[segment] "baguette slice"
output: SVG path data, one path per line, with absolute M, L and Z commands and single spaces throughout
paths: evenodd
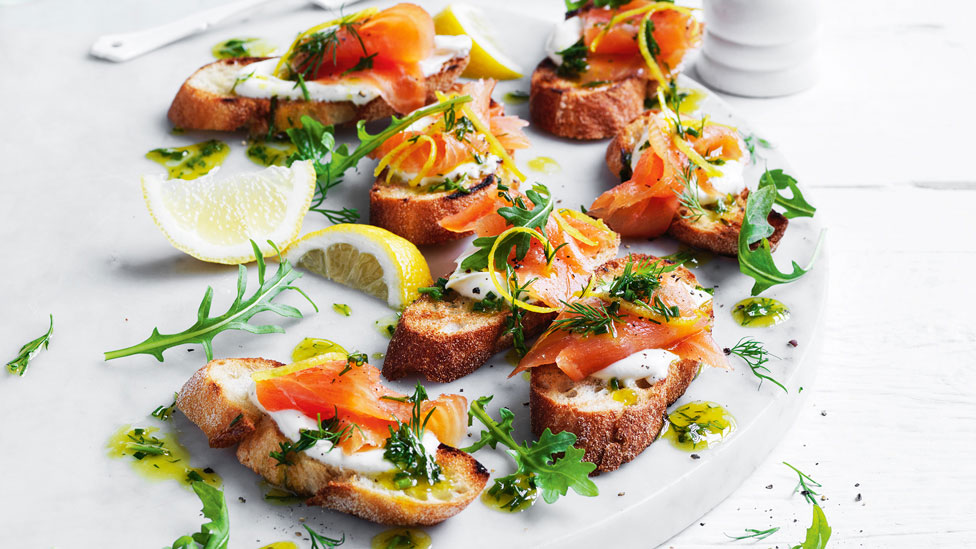
M 385 184 L 385 172 L 379 175 L 370 191 L 370 224 L 387 229 L 417 245 L 437 244 L 460 239 L 473 234 L 473 232 L 462 233 L 450 231 L 441 227 L 438 221 L 462 211 L 488 193 L 494 193 L 497 188 L 497 176 L 489 175 L 467 187 L 470 192 L 453 191 L 429 192 L 408 188 L 403 185 L 395 185 Z
M 667 407 L 683 395 L 699 369 L 699 362 L 688 359 L 676 361 L 670 365 L 667 377 L 651 385 L 642 379 L 636 384 L 637 402 L 630 405 L 614 400 L 606 387 L 605 381 L 590 377 L 576 383 L 554 364 L 531 368 L 530 409 L 532 431 L 539 436 L 548 427 L 552 432 L 569 431 L 577 435 L 577 447 L 585 450 L 584 460 L 597 464 L 594 474 L 615 470 L 638 455 L 656 439 L 662 428 Z M 597 270 L 597 277 L 608 278 L 621 273 L 628 259 L 620 258 L 607 262 Z M 670 273 L 678 276 L 693 286 L 697 285 L 697 278 L 683 266 Z
M 593 87 L 582 87 L 578 82 L 560 77 L 556 72 L 556 65 L 549 59 L 545 59 L 537 67 L 531 76 L 530 97 L 530 109 L 531 121 L 542 129 L 557 136 L 581 140 L 595 140 L 614 136 L 643 111 L 645 98 L 653 97 L 657 88 L 657 82 L 642 75 L 635 75 L 624 79 Z
M 425 294 L 405 309 L 388 347 L 382 372 L 385 377 L 393 381 L 415 373 L 435 382 L 450 382 L 474 372 L 493 355 L 510 347 L 513 342 L 512 334 L 505 334 L 508 310 L 484 313 L 473 311 L 473 299 L 448 291 L 442 300 L 434 300 Z M 539 335 L 554 318 L 556 313 L 525 312 L 523 318 L 523 330 L 527 339 Z
M 375 478 L 326 465 L 302 453 L 295 455 L 291 466 L 279 466 L 269 453 L 280 449 L 278 444 L 287 440 L 281 433 L 272 419 L 251 403 L 248 393 L 252 372 L 278 367 L 284 364 L 264 359 L 224 359 L 212 361 L 195 373 L 183 387 L 177 398 L 177 407 L 204 431 L 212 447 L 226 447 L 239 444 L 236 454 L 240 462 L 253 470 L 269 482 L 286 488 L 307 499 L 308 505 L 318 505 L 354 515 L 374 522 L 397 525 L 431 525 L 436 524 L 460 512 L 481 492 L 490 475 L 471 455 L 443 444 L 438 448 L 436 458 L 451 483 L 449 488 L 420 500 L 403 491 L 387 489 Z
M 273 106 L 270 99 L 238 96 L 231 91 L 241 67 L 267 58 L 251 58 L 221 59 L 201 67 L 183 83 L 169 109 L 168 116 L 173 125 L 180 128 L 198 130 L 233 131 L 245 129 L 252 135 L 267 134 L 270 120 L 276 132 L 299 126 L 301 117 L 307 115 L 326 125 L 335 125 L 361 120 L 369 121 L 384 118 L 396 113 L 393 108 L 380 97 L 358 106 L 349 101 L 325 102 L 294 100 L 277 100 Z M 468 64 L 469 55 L 448 60 L 439 72 L 427 78 L 427 102 L 435 100 L 434 92 L 449 89 Z
M 721 255 L 735 257 L 738 252 L 738 238 L 744 216 L 749 190 L 744 188 L 725 213 L 720 215 L 710 212 L 695 218 L 687 208 L 681 207 L 677 210 L 667 233 L 687 245 Z M 621 130 L 609 144 L 605 158 L 609 170 L 623 179 L 629 178 L 631 154 L 644 132 L 648 124 L 649 113 L 644 113 L 634 119 Z M 788 226 L 788 219 L 776 211 L 771 211 L 767 219 L 775 231 L 768 239 L 770 243 L 771 251 L 775 251 Z

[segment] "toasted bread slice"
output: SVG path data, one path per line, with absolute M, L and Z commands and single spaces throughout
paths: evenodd
M 668 231 L 671 236 L 687 245 L 721 255 L 733 257 L 737 256 L 739 234 L 744 216 L 746 203 L 749 193 L 748 189 L 744 189 L 723 214 L 708 212 L 700 216 L 694 215 L 687 208 L 681 207 L 676 212 Z M 648 123 L 649 113 L 644 113 L 634 119 L 622 129 L 609 144 L 605 157 L 608 169 L 623 180 L 630 179 L 630 161 L 632 152 L 643 135 Z M 788 227 L 788 220 L 778 212 L 772 210 L 767 219 L 775 232 L 768 238 L 771 250 L 775 250 Z
M 530 97 L 530 109 L 531 121 L 537 126 L 548 132 L 558 136 L 581 140 L 595 140 L 614 136 L 643 111 L 645 98 L 652 97 L 657 89 L 657 82 L 642 75 L 635 75 L 628 78 L 592 87 L 582 87 L 579 82 L 561 77 L 556 73 L 556 66 L 550 59 L 545 59 L 537 67 L 531 76 Z
M 182 85 L 169 109 L 168 116 L 173 125 L 184 129 L 226 131 L 246 130 L 253 135 L 266 134 L 272 121 L 275 132 L 299 126 L 301 117 L 307 115 L 326 125 L 336 125 L 361 120 L 375 120 L 395 114 L 394 109 L 380 97 L 362 105 L 356 105 L 350 101 L 326 102 L 291 100 L 275 100 L 237 96 L 232 91 L 239 68 L 267 58 L 239 58 L 218 60 L 202 67 L 192 74 Z M 426 79 L 428 103 L 435 99 L 435 92 L 449 89 L 468 64 L 469 56 L 454 57 L 446 62 L 440 71 Z
M 437 451 L 436 459 L 450 483 L 442 492 L 435 492 L 422 499 L 403 491 L 388 488 L 377 478 L 330 466 L 301 453 L 294 456 L 292 466 L 279 466 L 269 453 L 280 450 L 279 443 L 287 441 L 270 417 L 251 403 L 248 393 L 252 372 L 282 366 L 279 362 L 261 359 L 227 359 L 212 361 L 194 374 L 178 394 L 177 407 L 205 432 L 212 447 L 225 447 L 239 444 L 236 455 L 240 461 L 271 483 L 282 486 L 307 499 L 308 505 L 318 505 L 354 515 L 375 522 L 397 525 L 431 525 L 436 524 L 460 512 L 481 492 L 490 474 L 470 455 L 442 444 Z
M 459 233 L 445 229 L 438 224 L 439 220 L 462 211 L 478 200 L 486 193 L 494 193 L 497 188 L 497 176 L 489 175 L 467 187 L 468 193 L 452 191 L 428 192 L 400 185 L 385 184 L 385 173 L 381 173 L 370 190 L 370 224 L 387 229 L 417 245 L 425 245 L 442 243 L 470 236 L 472 232 Z
M 422 375 L 430 381 L 449 382 L 470 374 L 483 364 L 493 355 L 510 347 L 514 338 L 506 332 L 506 319 L 510 314 L 509 310 L 482 313 L 473 310 L 474 300 L 460 295 L 453 291 L 447 291 L 441 301 L 424 294 L 405 309 L 388 347 L 382 372 L 387 379 L 399 379 L 412 374 Z M 555 313 L 541 313 L 525 312 L 522 323 L 526 339 L 539 335 L 555 317 Z
M 530 396 L 531 427 L 538 436 L 548 427 L 552 432 L 569 431 L 577 435 L 577 447 L 585 450 L 584 460 L 597 464 L 596 473 L 615 470 L 638 455 L 655 440 L 662 428 L 667 407 L 683 395 L 699 369 L 699 362 L 692 360 L 679 360 L 670 365 L 667 377 L 652 384 L 640 379 L 635 389 L 637 401 L 629 406 L 612 398 L 605 381 L 591 377 L 575 382 L 554 365 L 539 366 L 531 369 Z M 620 258 L 607 262 L 597 270 L 597 277 L 611 277 L 621 273 L 628 259 Z M 679 267 L 667 276 L 677 275 L 692 286 L 698 285 L 696 277 L 685 268 Z

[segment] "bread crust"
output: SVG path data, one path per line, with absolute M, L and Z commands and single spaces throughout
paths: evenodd
M 270 483 L 284 487 L 307 500 L 308 505 L 318 505 L 354 515 L 375 522 L 396 525 L 431 525 L 436 524 L 460 512 L 481 492 L 489 477 L 488 472 L 469 454 L 442 444 L 437 450 L 436 459 L 451 484 L 443 500 L 433 496 L 420 500 L 402 491 L 387 489 L 376 478 L 324 464 L 300 452 L 291 456 L 292 465 L 282 466 L 270 456 L 271 451 L 280 451 L 279 444 L 286 441 L 273 419 L 251 403 L 248 392 L 251 372 L 283 366 L 278 362 L 262 359 L 226 359 L 211 361 L 192 376 L 181 389 L 177 399 L 177 407 L 206 434 L 212 447 L 225 447 L 238 444 L 236 454 L 240 462 L 260 475 Z
M 657 86 L 656 82 L 640 74 L 592 88 L 581 87 L 577 82 L 560 77 L 556 72 L 556 66 L 550 59 L 543 59 L 532 73 L 529 101 L 531 120 L 538 127 L 557 136 L 581 140 L 593 140 L 611 137 L 621 130 L 644 110 L 644 99 L 653 95 Z
M 447 191 L 430 193 L 408 189 L 401 185 L 393 185 L 385 184 L 385 172 L 379 175 L 370 191 L 370 224 L 387 229 L 417 245 L 426 245 L 443 243 L 470 236 L 473 232 L 453 232 L 442 227 L 437 221 L 462 211 L 478 200 L 486 193 L 494 193 L 497 188 L 497 178 L 493 175 L 489 175 L 470 187 L 468 194 L 457 191 Z
M 638 401 L 630 406 L 614 400 L 606 389 L 604 381 L 589 377 L 576 383 L 553 364 L 535 367 L 531 370 L 530 393 L 531 430 L 538 436 L 547 428 L 553 432 L 568 431 L 577 435 L 576 447 L 585 450 L 584 460 L 597 464 L 594 474 L 615 470 L 623 464 L 632 460 L 653 442 L 661 431 L 667 407 L 683 395 L 699 369 L 699 362 L 685 359 L 671 364 L 666 378 L 651 385 L 638 383 L 635 391 Z M 629 260 L 625 257 L 609 261 L 595 271 L 597 276 L 602 278 L 618 275 Z M 678 267 L 668 275 L 676 276 L 692 286 L 698 285 L 696 276 L 684 267 Z M 641 254 L 634 257 L 655 258 Z
M 300 120 L 303 115 L 307 115 L 326 125 L 336 125 L 362 120 L 375 120 L 398 113 L 380 97 L 360 106 L 348 101 L 324 102 L 293 100 L 278 100 L 273 103 L 271 99 L 242 97 L 232 93 L 233 75 L 242 67 L 268 58 L 251 57 L 247 58 L 223 59 L 203 66 L 186 79 L 177 93 L 168 111 L 168 117 L 175 127 L 197 130 L 231 131 L 246 130 L 253 135 L 267 134 L 269 121 L 273 119 L 275 132 L 301 126 Z M 427 78 L 427 103 L 436 100 L 435 92 L 450 88 L 470 61 L 469 55 L 454 58 L 446 62 L 440 72 Z
M 387 379 L 395 380 L 414 374 L 424 376 L 428 381 L 449 382 L 474 372 L 493 355 L 510 347 L 513 339 L 511 334 L 505 334 L 508 311 L 482 313 L 473 311 L 474 300 L 449 291 L 437 302 L 425 294 L 405 309 L 388 347 L 382 372 Z M 527 339 L 539 335 L 555 317 L 555 313 L 524 312 L 523 329 Z
M 721 216 L 711 215 L 694 216 L 687 208 L 681 207 L 677 210 L 667 233 L 679 241 L 693 247 L 730 257 L 736 257 L 738 253 L 738 237 L 744 217 L 749 190 L 744 188 L 727 212 Z M 629 157 L 647 126 L 651 112 L 645 112 L 631 121 L 611 140 L 604 158 L 610 171 L 624 180 L 629 177 Z M 771 251 L 775 251 L 789 224 L 788 219 L 776 211 L 771 211 L 767 219 L 775 231 L 768 237 Z

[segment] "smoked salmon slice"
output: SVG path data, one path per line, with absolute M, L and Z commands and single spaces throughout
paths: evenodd
M 349 426 L 348 435 L 339 445 L 347 453 L 383 447 L 390 434 L 389 429 L 397 429 L 397 421 L 410 424 L 414 405 L 403 395 L 382 385 L 379 370 L 369 364 L 353 365 L 343 361 L 327 361 L 278 376 L 270 376 L 256 381 L 256 397 L 267 411 L 296 410 L 313 419 L 330 419 L 338 415 L 342 426 Z M 458 445 L 466 432 L 467 400 L 460 395 L 442 395 L 436 399 L 424 401 L 421 406 L 421 415 L 425 418 L 431 412 L 426 428 L 436 435 L 441 442 L 453 446 Z

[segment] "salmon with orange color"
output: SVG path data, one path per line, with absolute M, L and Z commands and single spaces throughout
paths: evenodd
M 528 148 L 529 142 L 522 129 L 529 124 L 515 116 L 506 115 L 502 105 L 492 100 L 491 94 L 496 84 L 495 80 L 480 80 L 456 85 L 446 93 L 437 95 L 441 102 L 466 97 L 469 101 L 455 104 L 447 110 L 426 116 L 390 137 L 371 153 L 371 157 L 379 160 L 373 174 L 378 178 L 371 191 L 370 220 L 372 224 L 383 227 L 417 244 L 434 244 L 464 237 L 469 233 L 446 230 L 439 224 L 441 220 L 467 210 L 474 204 L 488 202 L 497 192 L 498 184 L 517 189 L 522 177 L 515 165 L 512 156 L 517 149 Z

